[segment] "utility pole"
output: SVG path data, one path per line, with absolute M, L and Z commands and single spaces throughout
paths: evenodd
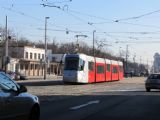
M 128 71 L 128 45 L 126 45 L 126 70 L 124 71 Z
M 147 57 L 147 70 L 149 68 L 148 59 Z
M 152 61 L 151 60 L 151 64 L 153 68 L 151 69 L 153 69 L 152 73 L 156 72 L 155 71 L 155 64 L 154 63 L 156 62 Z
M 17 34 L 17 39 L 16 37 L 17 47 L 17 55 L 16 53 L 17 61 L 19 59 L 18 54 L 18 45 L 19 47 L 18 42 L 18 38 L 19 40 L 18 36 L 18 32 Z
M 45 52 L 44 65 L 44 81 L 46 79 L 47 69 L 47 19 L 49 19 L 49 17 L 45 17 Z
M 94 45 L 95 41 L 95 34 L 96 30 L 93 30 L 93 57 L 95 57 L 95 49 Z
M 19 54 L 18 56 L 19 44 L 18 43 L 19 39 L 18 32 L 17 35 L 17 41 L 16 39 L 17 45 L 17 53 L 16 58 L 17 56 L 17 63 L 16 72 L 20 71 L 19 70 L 20 65 L 19 62 Z
M 77 41 L 76 48 L 77 46 L 76 51 L 78 54 L 79 50 L 79 43 L 78 39 L 79 35 L 76 35 L 77 39 L 76 43 Z
M 140 58 L 140 67 L 139 65 L 140 69 L 140 74 L 142 70 L 141 59 L 141 55 Z
M 135 53 L 133 58 L 134 66 L 134 75 L 136 72 L 136 65 L 135 61 L 136 55 Z
M 121 48 L 123 47 L 119 47 L 119 57 L 123 57 L 122 56 Z
M 134 65 L 135 63 L 136 53 L 135 55 L 134 53 L 133 59 Z
M 8 21 L 7 17 L 6 15 L 6 20 L 5 33 L 5 59 L 3 59 L 5 62 L 4 61 L 5 65 L 5 72 L 7 72 L 7 64 L 8 50 L 8 27 L 7 29 Z
M 148 57 L 147 59 L 147 71 L 149 75 L 149 68 Z
M 140 65 L 141 63 L 141 55 L 140 57 Z

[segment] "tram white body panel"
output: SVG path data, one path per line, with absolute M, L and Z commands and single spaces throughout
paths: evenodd
M 99 63 L 105 63 L 105 59 L 103 58 L 96 58 L 96 62 Z
M 111 64 L 111 60 L 107 59 L 105 59 L 106 64 Z
M 88 65 L 86 61 L 87 61 L 87 56 L 84 54 L 74 54 L 76 55 L 72 54 L 74 55 L 68 55 L 65 57 L 76 57 L 82 59 L 84 62 L 83 70 L 64 70 L 63 81 L 65 82 L 69 82 L 84 83 L 88 83 L 88 71 L 87 73 L 88 69 Z
M 111 64 L 114 65 L 118 65 L 118 61 L 112 60 L 111 59 Z
M 119 61 L 118 60 L 118 64 L 121 66 L 123 66 L 123 63 Z

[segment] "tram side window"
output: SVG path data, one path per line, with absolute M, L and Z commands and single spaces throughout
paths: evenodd
M 93 71 L 94 69 L 94 63 L 93 62 L 89 62 L 88 65 L 89 71 Z
M 108 68 L 106 68 L 107 72 L 110 72 L 110 63 L 109 65 L 108 63 L 106 67 Z
M 98 65 L 97 68 L 97 73 L 104 73 L 104 66 L 100 65 Z
M 84 70 L 85 61 L 81 59 L 79 59 L 79 69 L 80 71 Z
M 112 72 L 113 73 L 118 73 L 118 71 L 116 67 L 113 67 Z

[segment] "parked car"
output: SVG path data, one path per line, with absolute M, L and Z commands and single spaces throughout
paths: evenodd
M 4 72 L 0 72 L 0 120 L 39 120 L 40 112 L 40 106 L 38 97 L 31 94 L 27 93 L 27 89 L 25 86 L 21 85 L 18 84 L 7 75 Z
M 28 79 L 27 75 L 23 74 L 18 72 L 19 73 L 15 73 L 15 80 L 28 80 Z
M 134 76 L 136 77 L 140 77 L 141 76 L 139 72 L 134 72 Z
M 130 72 L 126 71 L 124 74 L 124 77 L 130 77 Z
M 7 71 L 7 74 L 12 78 L 10 79 L 15 79 L 16 77 L 16 73 L 11 71 Z
M 147 92 L 150 92 L 151 89 L 160 89 L 160 74 L 156 73 L 152 74 L 151 73 L 145 82 L 145 87 Z
M 27 80 L 29 78 L 24 74 L 19 74 L 20 78 L 20 80 Z

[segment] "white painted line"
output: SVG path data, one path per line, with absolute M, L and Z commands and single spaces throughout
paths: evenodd
M 90 101 L 84 104 L 83 104 L 76 106 L 70 108 L 70 110 L 76 110 L 87 106 L 93 104 L 97 104 L 101 101 L 100 100 L 96 100 L 94 101 Z
M 137 91 L 143 91 L 143 89 L 138 89 L 140 90 L 136 89 L 138 90 L 134 89 L 127 89 L 129 90 L 125 89 L 126 90 L 121 89 L 123 90 L 108 90 L 105 92 L 119 92 L 117 91 L 122 92 L 130 92 L 134 91 L 132 92 Z

